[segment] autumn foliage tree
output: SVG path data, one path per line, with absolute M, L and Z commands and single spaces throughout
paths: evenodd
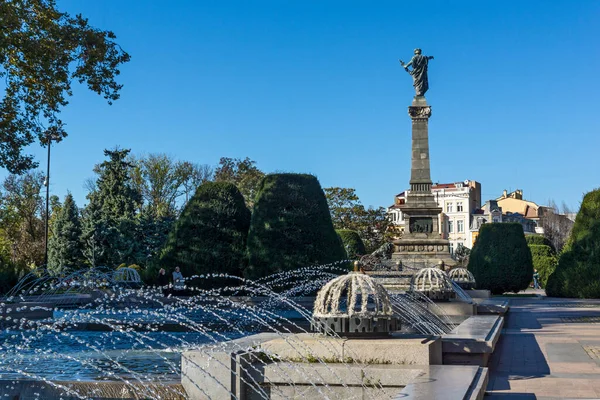
M 129 61 L 130 57 L 115 41 L 116 37 L 113 32 L 95 28 L 81 15 L 72 16 L 57 9 L 55 0 L 2 0 L 0 4 L 0 77 L 4 84 L 4 94 L 0 103 L 0 132 L 2 139 L 0 146 L 0 165 L 13 173 L 21 173 L 36 166 L 32 155 L 24 154 L 24 149 L 37 139 L 44 145 L 50 136 L 53 141 L 60 141 L 67 135 L 64 122 L 58 117 L 61 111 L 68 103 L 68 99 L 73 93 L 72 81 L 86 85 L 89 90 L 103 96 L 109 104 L 118 99 L 121 86 L 115 79 L 120 74 L 119 66 Z

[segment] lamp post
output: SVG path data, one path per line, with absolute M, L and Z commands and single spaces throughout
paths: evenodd
M 46 187 L 46 195 L 45 230 L 45 245 L 44 266 L 47 267 L 48 261 L 48 250 L 49 228 L 49 194 L 50 172 L 50 167 L 51 145 L 51 139 L 52 139 L 49 133 L 47 139 L 48 140 L 47 147 L 48 147 L 47 156 L 47 174 L 44 183 Z

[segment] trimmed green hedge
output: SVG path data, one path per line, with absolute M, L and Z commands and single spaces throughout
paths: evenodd
M 364 244 L 357 231 L 345 229 L 338 229 L 336 231 L 342 241 L 343 245 L 346 250 L 347 258 L 353 260 L 357 259 L 361 256 L 366 254 L 366 249 Z
M 549 239 L 542 235 L 535 234 L 533 235 L 525 235 L 526 240 L 528 245 L 542 245 L 549 246 L 552 250 L 552 251 L 556 252 L 556 249 L 555 249 L 553 244 L 552 243 Z
M 522 225 L 518 223 L 492 223 L 482 225 L 476 242 L 470 254 L 468 269 L 473 273 L 479 289 L 488 289 L 494 294 L 501 294 L 505 292 L 517 292 L 527 288 L 532 280 L 533 274 L 532 256 L 525 239 Z
M 254 206 L 248 238 L 249 267 L 245 276 L 252 278 L 260 278 L 277 272 L 293 270 L 298 268 L 329 263 L 345 259 L 346 253 L 340 239 L 334 229 L 325 196 L 317 178 L 311 175 L 282 173 L 267 175 L 261 182 Z
M 552 247 L 545 245 L 528 244 L 532 255 L 533 267 L 538 270 L 539 276 L 540 284 L 544 289 L 547 285 L 547 281 L 549 277 L 555 270 L 558 260 L 555 252 Z
M 600 188 L 586 194 L 581 205 L 580 211 L 577 215 L 569 240 L 559 259 L 556 269 L 548 280 L 546 291 L 547 295 L 557 297 L 600 298 Z
M 243 197 L 235 185 L 227 182 L 207 182 L 199 186 L 194 195 L 188 202 L 173 227 L 161 252 L 159 265 L 152 268 L 157 271 L 159 267 L 167 268 L 169 276 L 175 267 L 179 266 L 183 275 L 187 277 L 195 274 L 216 273 L 224 273 L 241 276 L 246 263 L 245 249 L 250 220 L 250 212 L 246 206 Z

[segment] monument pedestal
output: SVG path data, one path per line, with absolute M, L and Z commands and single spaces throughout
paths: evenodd
M 431 189 L 432 184 L 430 170 L 429 144 L 428 137 L 428 121 L 431 115 L 431 108 L 427 103 L 424 96 L 416 96 L 407 110 L 412 121 L 412 148 L 410 189 L 406 195 L 406 203 L 400 206 L 405 222 L 404 234 L 402 239 L 393 241 L 394 247 L 393 260 L 399 262 L 396 271 L 367 271 L 368 274 L 378 279 L 383 286 L 390 290 L 403 290 L 408 289 L 412 275 L 417 271 L 423 268 L 439 266 L 443 263 L 447 268 L 456 265 L 450 254 L 449 241 L 443 238 L 440 217 L 442 210 L 434 199 Z

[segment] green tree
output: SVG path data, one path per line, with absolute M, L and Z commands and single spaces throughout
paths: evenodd
M 349 259 L 355 260 L 361 256 L 366 254 L 365 245 L 356 231 L 341 229 L 335 230 L 342 241 L 343 244 L 346 251 L 347 257 Z
M 20 268 L 24 268 L 34 265 L 41 265 L 44 259 L 45 237 L 45 226 L 44 221 L 45 203 L 40 193 L 43 187 L 44 175 L 38 171 L 31 171 L 21 175 L 10 175 L 3 181 L 2 188 L 0 215 L 0 224 L 5 237 L 5 244 L 10 246 L 10 262 Z
M 558 259 L 553 247 L 546 245 L 528 244 L 529 248 L 531 252 L 534 269 L 538 271 L 540 284 L 542 288 L 546 288 L 549 276 L 553 273 L 557 266 Z
M 532 256 L 525 239 L 522 225 L 518 223 L 491 223 L 482 225 L 478 238 L 470 254 L 468 268 L 474 275 L 478 288 L 490 290 L 494 294 L 501 294 L 505 292 L 516 292 L 526 289 L 532 280 L 533 274 Z
M 372 208 L 374 207 L 365 208 L 360 202 L 359 198 L 356 194 L 355 189 L 349 188 L 332 187 L 324 189 L 333 224 L 336 229 L 347 229 L 357 231 L 365 245 L 367 253 L 371 253 L 390 240 L 389 233 L 389 229 L 391 222 L 387 215 L 386 209 L 382 207 Z
M 170 233 L 160 256 L 160 266 L 171 270 L 179 266 L 185 275 L 212 273 L 225 273 L 240 276 L 246 264 L 245 246 L 250 222 L 250 212 L 246 206 L 243 197 L 235 185 L 227 182 L 206 182 L 199 186 L 194 195 L 186 205 Z
M 265 175 L 263 172 L 256 167 L 256 162 L 248 158 L 243 159 L 245 160 L 222 157 L 215 171 L 214 178 L 217 182 L 222 181 L 232 183 L 236 185 L 244 197 L 246 203 L 251 209 L 254 204 L 260 182 Z
M 48 245 L 48 269 L 57 275 L 71 270 L 80 268 L 83 261 L 83 248 L 81 240 L 82 230 L 79 215 L 79 211 L 70 193 L 66 196 L 63 204 L 52 223 L 52 230 L 53 234 L 50 239 Z
M 249 268 L 245 275 L 251 278 L 258 278 L 274 273 L 315 265 L 325 264 L 345 259 L 346 255 L 342 243 L 335 231 L 332 223 L 324 193 L 316 177 L 305 174 L 269 174 L 261 182 L 253 211 L 248 239 Z
M 35 141 L 36 136 L 42 144 L 46 144 L 48 136 L 57 142 L 66 136 L 64 124 L 59 118 L 60 110 L 69 103 L 67 99 L 73 94 L 72 81 L 88 85 L 88 89 L 104 97 L 110 104 L 119 98 L 121 86 L 114 80 L 119 73 L 119 65 L 129 61 L 130 56 L 117 45 L 114 33 L 97 29 L 88 24 L 88 20 L 80 15 L 73 17 L 57 9 L 54 0 L 5 0 L 0 3 L 0 77 L 3 81 L 4 95 L 0 104 L 0 132 L 3 138 L 0 150 L 0 167 L 6 168 L 12 173 L 21 173 L 36 166 L 32 156 L 23 153 L 24 149 Z
M 578 213 L 569 238 L 565 247 L 560 255 L 557 267 L 548 280 L 546 291 L 549 296 L 562 297 L 595 298 L 600 298 L 600 189 L 596 189 L 585 195 Z
M 132 164 L 126 160 L 130 150 L 104 150 L 105 154 L 109 159 L 101 164 L 98 169 L 99 176 L 96 183 L 96 190 L 88 195 L 91 211 L 87 213 L 83 239 L 86 246 L 99 245 L 101 249 L 94 249 L 94 265 L 101 265 L 116 266 L 124 262 L 133 264 L 136 260 L 138 247 L 138 242 L 135 236 L 136 228 L 136 213 L 142 200 L 140 194 L 131 181 L 131 174 Z M 90 255 L 91 249 L 87 249 L 86 254 Z

